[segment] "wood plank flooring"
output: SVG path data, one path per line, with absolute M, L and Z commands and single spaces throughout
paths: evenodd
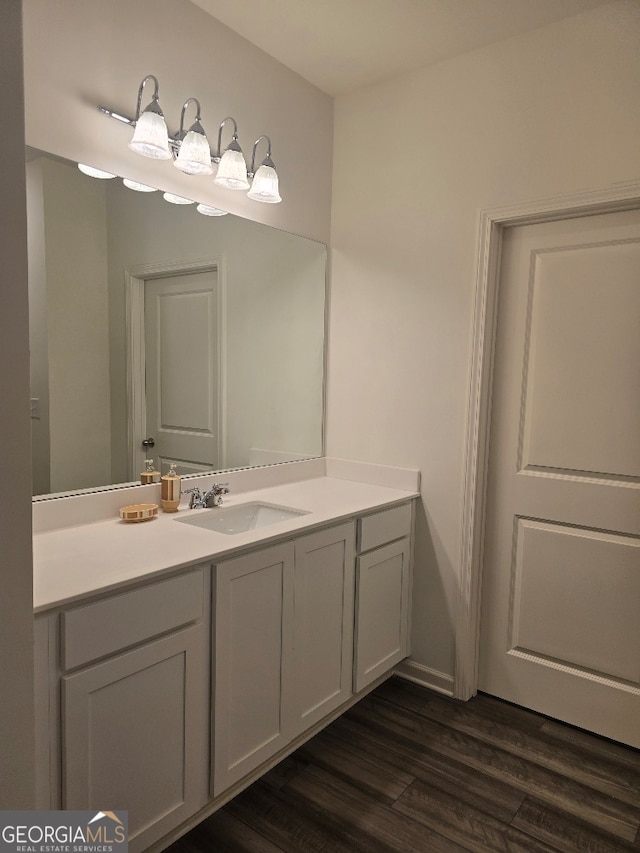
M 404 853 L 446 853 L 453 851 L 506 851 L 511 853 L 640 851 L 640 753 L 485 695 L 479 695 L 465 704 L 393 677 L 213 816 L 168 849 L 172 853 L 341 853 L 397 851 Z

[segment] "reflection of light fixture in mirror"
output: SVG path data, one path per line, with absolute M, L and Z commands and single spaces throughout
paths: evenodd
M 166 201 L 174 204 L 183 205 L 187 205 L 196 203 L 192 200 L 172 193 L 166 192 L 163 195 L 163 197 Z
M 154 75 L 147 75 L 141 82 L 138 93 L 134 135 L 128 145 L 130 149 L 143 156 L 153 159 L 171 159 L 172 155 L 169 146 L 167 126 L 158 99 L 158 81 Z M 154 84 L 154 92 L 151 101 L 141 114 L 141 102 L 144 86 L 150 79 Z
M 220 216 L 227 215 L 228 212 L 212 206 L 203 204 L 202 203 L 197 205 L 197 211 L 202 214 L 208 216 Z
M 140 192 L 156 192 L 157 188 L 147 185 L 127 178 L 123 178 L 123 183 L 126 187 L 132 190 Z
M 256 140 L 253 147 L 251 166 L 249 174 L 249 177 L 253 178 L 251 188 L 248 193 L 248 197 L 256 201 L 267 203 L 277 203 L 282 201 L 280 194 L 279 195 L 278 177 L 274 164 L 271 158 L 271 141 L 268 136 L 264 135 Z M 255 165 L 256 148 L 262 139 L 266 139 L 268 147 L 267 155 L 256 172 Z
M 177 157 L 174 161 L 174 166 L 186 174 L 195 175 L 211 175 L 213 171 L 209 143 L 200 122 L 200 102 L 195 98 L 189 98 L 184 104 L 181 111 L 180 128 L 177 138 L 180 146 Z M 184 118 L 186 109 L 191 102 L 195 103 L 197 110 L 195 120 L 188 131 L 184 131 Z
M 117 177 L 116 175 L 111 173 L 83 163 L 78 163 L 78 169 L 85 174 L 92 177 L 100 179 L 111 179 Z
M 219 127 L 217 153 L 213 160 L 219 165 L 214 180 L 214 184 L 228 189 L 241 190 L 249 189 L 249 183 L 247 177 L 247 165 L 238 142 L 237 131 L 237 125 L 234 119 L 229 116 L 222 121 Z M 234 130 L 231 141 L 221 156 L 221 139 L 223 127 L 227 121 L 232 121 Z

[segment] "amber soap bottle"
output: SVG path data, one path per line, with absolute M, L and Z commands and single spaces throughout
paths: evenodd
M 164 512 L 176 512 L 180 503 L 181 491 L 181 478 L 176 471 L 176 463 L 171 463 L 168 473 L 161 477 L 161 505 Z

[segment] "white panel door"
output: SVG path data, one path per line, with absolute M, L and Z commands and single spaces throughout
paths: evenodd
M 479 689 L 631 745 L 640 745 L 640 210 L 511 228 L 506 230 L 502 257 L 495 359 L 483 573 Z
M 153 438 L 155 446 L 147 452 L 164 474 L 170 462 L 176 462 L 178 473 L 183 474 L 219 468 L 218 410 L 219 406 L 218 365 L 219 356 L 216 270 L 177 275 L 146 281 L 145 286 L 146 435 Z

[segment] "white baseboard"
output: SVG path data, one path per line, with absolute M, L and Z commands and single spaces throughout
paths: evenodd
M 454 677 L 418 663 L 409 659 L 402 662 L 394 669 L 394 674 L 432 690 L 452 697 L 454 690 Z

